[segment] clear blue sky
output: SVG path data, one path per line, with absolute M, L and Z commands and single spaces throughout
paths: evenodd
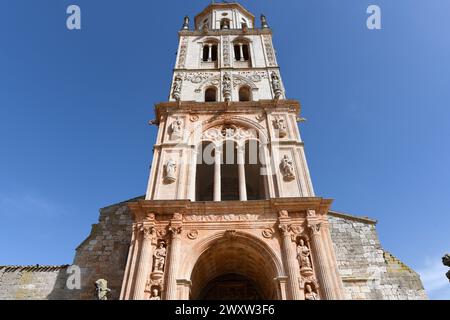
M 72 262 L 75 247 L 89 234 L 91 225 L 98 220 L 98 208 L 144 194 L 156 131 L 146 123 L 153 118 L 153 104 L 167 99 L 178 39 L 176 34 L 186 13 L 192 17 L 207 5 L 209 1 L 87 0 L 0 0 L 0 264 L 63 264 Z M 266 1 L 241 1 L 255 16 L 265 13 L 274 32 L 274 42 L 288 96 L 301 101 L 306 122 L 301 128 L 313 181 L 317 195 L 335 199 L 333 209 L 379 219 L 378 230 L 383 247 L 421 273 L 432 298 L 450 298 L 450 290 L 440 258 L 450 247 L 450 43 L 448 32 L 450 0 L 346 0 L 312 0 Z M 382 30 L 372 32 L 366 28 L 366 9 L 369 4 L 378 4 L 382 11 Z M 66 9 L 69 4 L 78 4 L 82 11 L 82 31 L 66 30 Z

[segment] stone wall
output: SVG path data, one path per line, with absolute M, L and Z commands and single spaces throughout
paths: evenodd
M 418 274 L 383 249 L 378 238 L 375 227 L 376 221 L 365 218 L 360 218 L 335 212 L 329 212 L 330 230 L 335 252 L 339 270 L 342 278 L 345 291 L 346 299 L 391 300 L 401 300 L 428 299 Z
M 99 222 L 93 225 L 90 235 L 78 246 L 73 264 L 79 266 L 81 270 L 81 290 L 75 290 L 73 299 L 92 299 L 95 297 L 94 292 L 94 282 L 102 278 L 108 280 L 108 286 L 111 290 L 110 294 L 108 295 L 109 299 L 119 299 L 125 267 L 127 261 L 128 251 L 131 239 L 132 223 L 127 201 L 106 207 L 100 210 Z M 128 201 L 135 201 L 144 197 L 140 197 Z
M 71 293 L 65 289 L 67 275 L 66 271 L 68 266 L 0 266 L 0 300 L 49 300 L 71 298 L 67 295 Z

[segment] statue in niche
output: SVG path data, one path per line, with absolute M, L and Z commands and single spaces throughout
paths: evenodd
M 281 172 L 283 175 L 285 181 L 291 181 L 295 179 L 294 168 L 293 162 L 289 157 L 288 155 L 284 155 L 283 159 L 281 160 L 280 167 Z
M 154 259 L 153 266 L 153 272 L 163 272 L 165 263 L 166 255 L 166 250 L 164 241 L 160 241 L 158 246 L 155 250 L 153 255 Z
M 261 22 L 261 27 L 263 28 L 267 28 L 269 27 L 267 21 L 267 19 L 265 15 L 261 14 L 260 18 Z
M 442 258 L 442 262 L 445 266 L 450 267 L 450 256 L 449 254 L 445 254 Z M 446 274 L 446 275 L 450 282 L 450 272 L 449 270 Z
M 96 296 L 97 300 L 108 300 L 107 298 L 107 294 L 111 291 L 107 286 L 107 280 L 103 279 L 99 279 L 94 283 L 95 285 Z
M 178 118 L 173 122 L 171 123 L 170 128 L 171 139 L 173 140 L 182 138 L 182 134 L 183 120 L 179 118 Z
M 274 127 L 277 131 L 278 129 L 278 136 L 281 138 L 285 137 L 287 135 L 286 124 L 284 118 L 280 117 L 276 117 L 274 120 Z
M 174 80 L 172 96 L 175 100 L 179 101 L 180 99 L 181 87 L 182 83 L 182 79 L 180 75 L 177 75 Z
M 173 183 L 176 179 L 176 162 L 172 159 L 169 159 L 164 167 L 164 182 L 167 183 Z
M 223 88 L 222 86 L 223 94 L 224 98 L 227 102 L 231 100 L 231 89 L 232 91 L 231 82 L 231 78 L 228 72 L 223 75 Z
M 320 299 L 319 295 L 315 292 L 310 284 L 306 284 L 305 287 L 305 300 L 320 300 Z
M 152 288 L 151 293 L 151 297 L 150 295 L 149 300 L 161 300 L 159 290 L 157 287 L 153 287 L 155 288 Z
M 272 81 L 272 85 L 275 96 L 275 99 L 279 99 L 281 97 L 282 93 L 281 81 L 280 80 L 278 76 L 275 72 L 272 72 L 271 77 Z
M 299 262 L 300 268 L 301 271 L 310 270 L 312 270 L 312 267 L 310 257 L 310 250 L 308 246 L 305 243 L 304 239 L 300 239 L 297 248 L 297 258 Z

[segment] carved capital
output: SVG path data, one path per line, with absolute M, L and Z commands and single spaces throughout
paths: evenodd
M 142 224 L 140 227 L 140 232 L 144 233 L 143 234 L 144 240 L 152 240 L 156 238 L 156 230 L 153 225 L 148 225 Z
M 179 238 L 182 232 L 182 226 L 180 226 L 171 225 L 168 229 L 171 235 L 171 238 L 174 239 Z
M 320 235 L 320 231 L 322 226 L 322 223 L 318 222 L 320 223 L 315 222 L 317 223 L 309 224 L 308 227 L 310 230 L 312 235 Z
M 281 232 L 282 236 L 290 236 L 290 230 L 291 232 L 289 225 L 285 224 L 279 224 L 278 227 L 279 231 Z

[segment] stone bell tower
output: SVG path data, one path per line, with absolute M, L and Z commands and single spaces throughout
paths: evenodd
M 133 231 L 121 293 L 121 299 L 322 299 L 343 299 L 343 290 L 329 231 L 327 215 L 332 201 L 315 196 L 297 123 L 300 119 L 300 102 L 287 98 L 272 42 L 272 32 L 265 17 L 261 15 L 259 27 L 255 25 L 255 17 L 238 3 L 212 3 L 195 17 L 193 30 L 187 16 L 179 33 L 179 46 L 168 101 L 155 105 L 156 118 L 152 123 L 159 127 L 145 200 L 128 203 L 133 219 Z

